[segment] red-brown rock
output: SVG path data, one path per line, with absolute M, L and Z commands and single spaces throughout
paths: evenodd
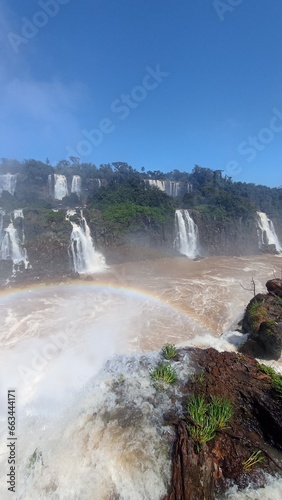
M 202 350 L 198 349 L 189 349 L 190 359 L 197 363 L 203 372 L 201 377 L 191 379 L 183 388 L 183 404 L 185 408 L 187 397 L 192 394 L 203 394 L 207 400 L 212 396 L 227 398 L 233 404 L 233 416 L 229 423 L 229 427 L 217 432 L 215 438 L 200 447 L 196 447 L 187 427 L 190 415 L 184 413 L 183 418 L 174 420 L 174 425 L 176 429 L 176 437 L 173 454 L 173 465 L 171 486 L 167 495 L 163 500 L 213 500 L 217 494 L 221 494 L 232 484 L 236 483 L 240 489 L 246 487 L 250 481 L 259 486 L 264 484 L 263 470 L 272 473 L 280 471 L 280 467 L 275 458 L 275 448 L 282 451 L 282 401 L 274 395 L 270 376 L 264 373 L 255 359 L 236 353 L 220 353 L 213 349 Z M 258 466 L 254 466 L 250 472 L 246 473 L 242 464 L 256 450 L 260 450 L 265 459 Z

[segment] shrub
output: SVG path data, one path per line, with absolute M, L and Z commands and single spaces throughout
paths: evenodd
M 46 222 L 49 223 L 60 223 L 65 221 L 65 212 L 61 210 L 56 211 L 50 210 L 44 214 Z

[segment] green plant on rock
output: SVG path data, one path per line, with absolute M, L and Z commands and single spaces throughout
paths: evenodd
M 251 319 L 253 323 L 254 328 L 258 331 L 260 324 L 268 318 L 268 313 L 265 307 L 262 302 L 254 301 L 248 307 L 248 312 Z
M 198 374 L 193 374 L 192 378 L 192 382 L 196 384 L 197 383 L 201 384 L 202 385 L 204 383 L 205 379 L 205 374 L 206 373 L 202 372 Z
M 152 371 L 151 374 L 151 378 L 156 382 L 164 382 L 167 384 L 172 384 L 176 381 L 177 377 L 176 372 L 172 366 L 168 363 L 161 363 L 155 367 Z
M 215 436 L 215 429 L 209 419 L 208 415 L 208 411 L 209 405 L 205 401 L 205 397 L 202 395 L 198 396 L 194 395 L 189 399 L 187 406 L 187 410 L 193 422 L 192 424 L 186 424 L 189 432 L 196 444 L 201 445 L 214 438 Z
M 227 427 L 227 423 L 231 419 L 233 414 L 232 405 L 229 400 L 222 398 L 212 396 L 210 402 L 207 402 L 204 395 L 192 395 L 189 399 L 187 406 L 187 411 L 189 415 L 189 423 L 186 425 L 191 436 L 198 446 L 198 447 L 214 438 L 217 430 L 223 429 Z
M 233 414 L 233 409 L 232 405 L 230 401 L 226 399 L 212 396 L 210 406 L 210 418 L 214 423 L 217 429 L 222 429 L 227 428 L 227 422 L 232 418 Z
M 261 371 L 268 375 L 272 377 L 276 375 L 276 373 L 274 369 L 270 366 L 265 365 L 263 364 L 259 364 L 259 367 Z
M 272 367 L 262 364 L 258 364 L 259 367 L 262 372 L 270 376 L 273 389 L 274 389 L 276 397 L 281 398 L 282 398 L 282 375 L 278 374 Z
M 276 395 L 277 397 L 282 398 L 282 376 L 277 374 L 276 375 L 272 381 L 274 389 L 275 389 Z
M 169 360 L 174 358 L 177 354 L 176 346 L 173 344 L 171 344 L 167 343 L 167 345 L 166 343 L 162 349 L 162 355 L 165 359 Z
M 277 323 L 273 320 L 269 320 L 265 322 L 266 333 L 269 335 L 271 335 L 273 333 L 273 329 L 276 325 Z
M 259 450 L 257 451 L 252 453 L 249 458 L 245 461 L 243 463 L 243 468 L 245 472 L 250 472 L 254 466 L 256 464 L 263 461 L 264 460 L 264 456 L 260 454 L 263 453 Z

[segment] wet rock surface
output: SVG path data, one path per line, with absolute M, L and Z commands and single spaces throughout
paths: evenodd
M 266 286 L 267 289 L 269 293 L 273 294 L 278 297 L 281 297 L 282 299 L 282 280 L 277 278 L 267 281 Z
M 183 388 L 183 408 L 191 395 L 203 395 L 208 402 L 213 396 L 227 399 L 232 403 L 233 415 L 226 428 L 217 431 L 215 437 L 209 441 L 198 446 L 193 439 L 188 424 L 194 426 L 188 411 L 180 418 L 170 419 L 175 428 L 176 436 L 173 451 L 172 479 L 169 491 L 164 500 L 211 500 L 219 497 L 224 499 L 224 493 L 231 485 L 237 484 L 242 490 L 251 482 L 261 488 L 265 481 L 263 471 L 273 474 L 282 472 L 282 464 L 277 457 L 277 450 L 282 450 L 282 400 L 274 393 L 270 376 L 263 371 L 255 359 L 235 353 L 220 353 L 211 348 L 206 350 L 190 349 L 189 353 L 198 365 L 200 375 L 192 378 Z M 244 463 L 257 450 L 264 459 L 246 470 Z
M 276 245 L 274 244 L 265 244 L 260 247 L 260 252 L 263 253 L 274 255 L 278 255 L 279 253 L 276 248 Z
M 280 358 L 282 350 L 282 279 L 275 279 L 267 281 L 266 285 L 269 294 L 258 294 L 251 300 L 246 309 L 242 325 L 242 332 L 249 333 L 249 337 L 247 341 L 241 349 L 241 352 L 264 359 L 272 359 L 277 360 Z

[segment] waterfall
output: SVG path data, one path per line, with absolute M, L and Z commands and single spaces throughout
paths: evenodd
M 7 173 L 8 174 L 0 175 L 0 196 L 4 190 L 5 191 L 9 192 L 13 196 L 16 188 L 17 176 L 17 174 L 13 174 Z
M 156 187 L 162 191 L 165 191 L 165 181 L 163 180 L 156 180 L 150 179 L 149 178 L 148 183 L 151 187 Z
M 4 228 L 3 230 L 4 224 L 4 219 L 5 213 L 1 208 L 0 211 L 0 250 L 1 248 L 1 244 L 4 234 Z
M 183 192 L 184 190 L 184 183 L 175 181 L 163 180 L 145 179 L 145 183 L 149 185 L 149 186 L 156 187 L 167 194 L 168 195 L 172 197 L 176 197 L 180 195 L 183 188 Z M 192 185 L 188 183 L 187 187 L 188 191 L 186 192 L 192 191 Z
M 175 242 L 175 247 L 181 254 L 185 255 L 190 258 L 195 258 L 199 252 L 198 247 L 198 228 L 189 214 L 188 210 L 176 210 L 175 214 L 175 218 L 176 232 L 177 234 Z
M 18 218 L 22 218 L 22 219 L 24 218 L 23 211 L 22 209 L 15 209 L 13 213 L 13 217 L 14 219 Z
M 12 259 L 15 264 L 19 264 L 21 262 L 26 262 L 26 251 L 21 245 L 20 239 L 16 228 L 14 226 L 12 221 L 5 230 L 5 234 L 3 242 L 3 259 L 5 260 Z
M 282 246 L 279 240 L 277 235 L 272 221 L 267 217 L 266 213 L 262 212 L 257 212 L 258 220 L 257 218 L 258 226 L 258 232 L 259 248 L 263 248 L 264 245 L 275 245 L 277 251 L 280 252 L 282 251 Z
M 54 174 L 54 198 L 58 200 L 62 200 L 65 196 L 68 196 L 68 191 L 67 180 L 65 176 L 60 174 Z
M 52 180 L 52 175 L 50 174 L 48 175 L 48 179 L 49 193 L 51 197 L 53 197 L 53 193 Z
M 72 177 L 71 192 L 77 194 L 78 197 L 80 197 L 81 191 L 81 177 L 77 175 L 75 175 Z
M 7 260 L 6 257 L 9 252 L 7 248 L 7 241 L 5 238 L 6 234 L 4 228 L 4 217 L 6 213 L 1 208 L 0 211 L 0 260 Z
M 180 182 L 172 181 L 166 181 L 165 186 L 166 187 L 165 191 L 169 196 L 176 197 L 179 195 L 180 187 L 181 189 L 181 184 Z
M 67 212 L 66 219 L 70 222 L 72 226 L 71 241 L 70 245 L 71 255 L 73 263 L 74 271 L 80 273 L 80 274 L 100 272 L 105 269 L 105 260 L 102 254 L 95 250 L 90 230 L 90 229 L 81 209 L 79 215 L 75 210 L 70 210 Z M 76 215 L 79 223 L 77 223 L 69 218 Z
M 23 220 L 23 213 L 22 209 L 16 209 L 12 214 L 10 218 L 10 222 L 8 226 L 3 230 L 3 217 L 6 213 L 0 210 L 0 260 L 12 260 L 13 264 L 17 265 L 23 263 L 26 269 L 29 267 L 27 252 L 24 246 L 24 241 L 25 239 L 24 234 L 23 223 L 21 223 L 21 227 L 15 228 L 14 223 L 15 219 L 19 218 Z

